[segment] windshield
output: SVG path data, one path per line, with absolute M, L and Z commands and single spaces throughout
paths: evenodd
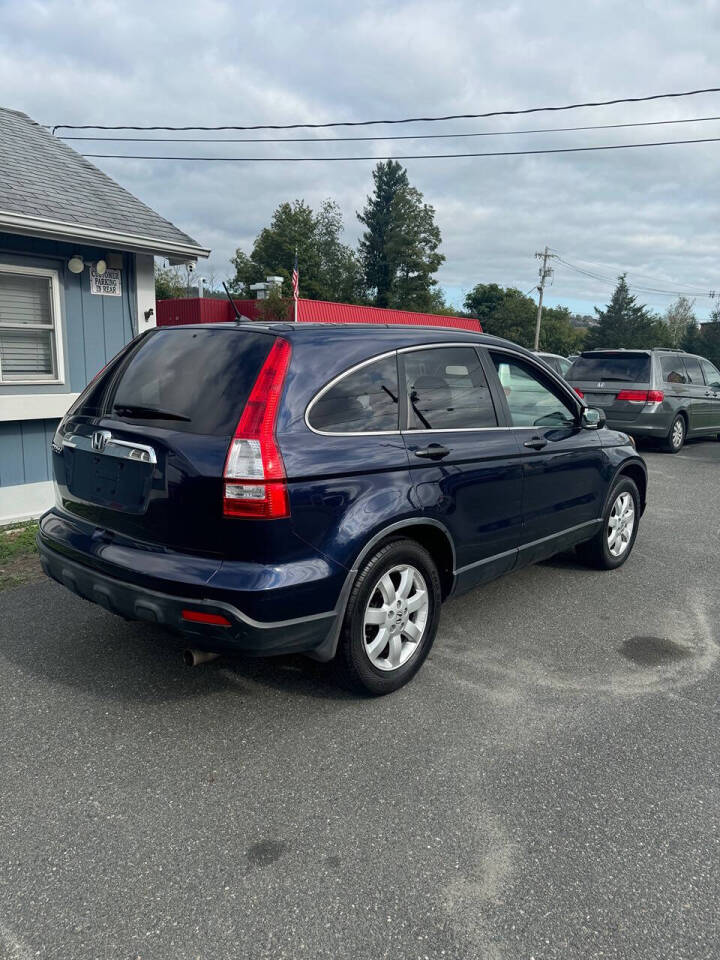
M 622 354 L 614 353 L 603 355 L 591 355 L 578 357 L 567 372 L 567 379 L 577 381 L 609 381 L 632 382 L 650 382 L 650 357 L 646 354 Z

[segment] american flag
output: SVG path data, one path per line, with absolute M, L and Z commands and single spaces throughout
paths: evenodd
M 293 271 L 292 276 L 293 299 L 297 302 L 299 297 L 299 282 L 298 259 L 297 251 L 296 251 Z

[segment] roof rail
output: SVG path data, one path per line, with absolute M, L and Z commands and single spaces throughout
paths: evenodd
M 686 353 L 686 351 L 680 348 L 668 347 L 654 347 L 650 349 L 654 352 L 659 352 L 682 353 Z

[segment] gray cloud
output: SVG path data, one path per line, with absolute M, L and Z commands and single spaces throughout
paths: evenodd
M 613 1 L 529 3 L 417 2 L 205 3 L 7 0 L 0 4 L 0 83 L 3 105 L 20 109 L 44 123 L 284 123 L 467 112 L 715 86 L 720 11 L 716 0 L 656 0 L 632 4 Z M 530 288 L 536 277 L 535 251 L 548 243 L 572 263 L 591 264 L 609 277 L 624 269 L 640 284 L 703 291 L 720 286 L 717 265 L 719 201 L 715 182 L 720 143 L 602 153 L 528 157 L 407 161 L 410 177 L 436 209 L 447 259 L 439 279 L 455 298 L 479 281 Z M 331 195 L 342 205 L 349 242 L 359 235 L 355 216 L 370 188 L 372 161 L 319 164 L 216 164 L 101 159 L 103 169 L 214 251 L 209 268 L 219 277 L 229 274 L 228 260 L 237 245 L 248 247 L 279 201 L 301 197 L 314 204 Z M 671 127 L 452 140 L 388 143 L 118 145 L 117 152 L 293 156 L 498 150 L 720 136 L 720 122 Z M 432 132 L 463 132 L 720 115 L 720 94 L 689 99 L 520 118 L 436 123 Z M 607 301 L 611 286 L 559 267 L 549 299 L 583 307 Z M 116 152 L 114 144 L 71 142 L 86 152 Z M 640 298 L 661 310 L 671 298 L 641 293 Z M 706 316 L 710 301 L 698 300 L 699 313 Z M 373 132 L 418 132 L 417 126 Z M 338 135 L 360 135 L 363 130 L 337 131 Z

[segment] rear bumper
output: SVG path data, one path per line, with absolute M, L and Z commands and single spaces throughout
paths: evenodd
M 647 437 L 667 437 L 673 417 L 668 418 L 664 411 L 658 411 L 651 414 L 641 412 L 635 420 L 631 421 L 615 420 L 609 415 L 606 422 L 608 427 L 634 436 Z
M 59 552 L 39 532 L 37 543 L 43 569 L 52 578 L 82 598 L 98 604 L 111 612 L 132 620 L 142 620 L 163 625 L 183 635 L 193 646 L 211 650 L 239 651 L 260 656 L 302 652 L 315 654 L 318 659 L 325 659 L 324 653 L 336 633 L 337 611 L 333 610 L 308 616 L 271 622 L 255 620 L 237 606 L 216 598 L 163 592 L 99 572 L 91 566 L 70 558 Z M 183 609 L 225 617 L 231 626 L 221 626 L 194 622 L 183 618 Z

